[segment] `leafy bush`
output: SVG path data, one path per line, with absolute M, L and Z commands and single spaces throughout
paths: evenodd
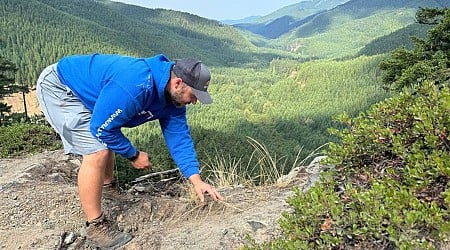
M 337 179 L 342 180 L 340 186 L 346 185 L 342 195 L 349 198 L 347 205 L 350 210 L 363 211 L 371 217 L 359 216 L 359 223 L 370 230 L 364 236 L 372 241 L 407 249 L 412 247 L 427 248 L 444 239 L 450 232 L 450 190 L 449 186 L 450 174 L 450 139 L 448 128 L 450 124 L 448 113 L 450 109 L 450 93 L 448 87 L 439 87 L 430 82 L 426 82 L 412 95 L 406 92 L 376 105 L 371 110 L 350 122 L 344 115 L 340 120 L 351 126 L 341 131 L 331 131 L 342 138 L 342 145 L 331 144 L 329 152 L 330 157 L 337 165 L 338 174 Z M 374 226 L 381 227 L 371 232 L 372 228 L 366 224 L 374 219 Z M 381 208 L 384 213 L 379 213 Z
M 8 126 L 0 126 L 0 157 L 17 156 L 26 153 L 27 154 L 44 150 L 53 150 L 62 147 L 62 143 L 57 135 L 50 126 L 22 123 L 16 123 Z
M 283 238 L 259 245 L 254 243 L 248 249 L 388 249 L 431 249 L 443 247 L 439 245 L 450 239 L 450 134 L 448 129 L 450 125 L 450 78 L 448 74 L 449 58 L 449 49 L 448 45 L 450 18 L 450 9 L 439 11 L 420 10 L 418 14 L 422 20 L 441 20 L 440 24 L 430 30 L 427 40 L 417 41 L 415 49 L 410 52 L 403 49 L 395 51 L 390 59 L 380 66 L 386 70 L 385 83 L 400 91 L 398 95 L 372 106 L 370 110 L 352 119 L 346 114 L 341 115 L 336 119 L 347 127 L 329 130 L 340 139 L 341 143 L 331 143 L 325 154 L 329 155 L 328 162 L 335 164 L 336 168 L 322 176 L 321 182 L 304 194 L 299 189 L 295 189 L 295 195 L 287 200 L 294 210 L 290 213 L 284 213 L 279 223 L 283 231 Z
M 450 232 L 450 140 L 449 130 L 450 92 L 448 87 L 440 87 L 427 82 L 413 95 L 404 93 L 373 106 L 367 113 L 351 119 L 344 114 L 337 119 L 348 126 L 342 130 L 332 129 L 332 132 L 342 139 L 341 144 L 332 143 L 327 151 L 330 162 L 336 164 L 336 168 L 322 176 L 321 183 L 315 185 L 309 192 L 303 193 L 297 188 L 294 196 L 288 199 L 288 204 L 292 206 L 293 212 L 283 214 L 280 224 L 284 237 L 262 245 L 254 244 L 246 249 L 346 249 L 350 248 L 387 249 L 429 249 L 438 248 L 440 243 L 447 239 Z

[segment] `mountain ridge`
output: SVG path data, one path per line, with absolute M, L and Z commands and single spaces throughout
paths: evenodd
M 41 69 L 57 60 L 64 55 L 71 54 L 100 52 L 101 53 L 118 53 L 136 56 L 146 56 L 162 53 L 174 59 L 188 56 L 198 58 L 212 66 L 257 66 L 266 65 L 275 58 L 285 58 L 299 60 L 306 60 L 314 58 L 334 58 L 356 56 L 363 47 L 378 37 L 386 36 L 414 22 L 415 8 L 388 9 L 389 11 L 378 11 L 380 6 L 418 6 L 425 3 L 435 6 L 450 5 L 450 0 L 437 0 L 430 1 L 417 0 L 412 2 L 404 0 L 393 3 L 386 0 L 377 0 L 367 3 L 361 0 L 305 1 L 278 10 L 273 13 L 283 13 L 297 7 L 297 14 L 302 12 L 305 7 L 331 8 L 333 5 L 340 4 L 329 10 L 324 10 L 302 18 L 297 18 L 295 13 L 259 25 L 272 31 L 270 39 L 212 20 L 187 13 L 161 9 L 152 9 L 106 0 L 35 0 L 25 1 L 5 0 L 0 3 L 0 40 L 2 45 L 0 55 L 13 61 L 18 67 L 17 80 L 32 86 Z
M 394 2 L 386 0 L 376 0 L 368 2 L 360 0 L 350 0 L 350 1 L 315 16 L 308 22 L 299 26 L 275 40 L 273 43 L 279 46 L 287 46 L 292 51 L 309 57 L 314 56 L 321 58 L 339 58 L 343 57 L 356 56 L 361 49 L 367 44 L 376 39 L 390 34 L 415 22 L 415 14 L 419 7 L 435 7 L 450 6 L 450 0 L 428 1 L 424 1 L 420 0 L 412 1 L 403 0 Z
M 36 80 L 40 70 L 67 54 L 94 53 L 117 53 L 143 57 L 162 53 L 174 59 L 190 56 L 198 58 L 209 65 L 226 66 L 267 63 L 273 58 L 296 57 L 283 51 L 264 48 L 259 48 L 248 41 L 238 30 L 214 20 L 207 19 L 191 14 L 170 10 L 152 9 L 104 0 L 62 0 L 58 1 L 48 0 L 35 0 L 25 1 L 5 0 L 0 3 L 0 40 L 2 44 L 0 55 L 14 62 L 18 66 L 17 80 L 31 86 Z
M 260 35 L 269 39 L 274 39 L 307 22 L 313 18 L 313 16 L 337 6 L 348 1 L 348 0 L 314 0 L 310 1 L 304 1 L 284 7 L 269 14 L 258 18 L 246 23 L 239 23 L 232 25 L 239 29 L 247 30 L 253 33 Z
M 276 39 L 283 35 L 290 33 L 294 33 L 296 29 L 300 29 L 304 25 L 317 26 L 321 26 L 320 23 L 313 23 L 315 18 L 321 15 L 336 15 L 336 12 L 353 16 L 356 19 L 367 17 L 374 14 L 378 11 L 385 9 L 412 8 L 416 9 L 420 7 L 445 7 L 450 5 L 450 1 L 446 0 L 412 0 L 401 0 L 397 1 L 383 0 L 366 1 L 362 0 L 332 1 L 318 0 L 316 1 L 303 1 L 280 9 L 268 15 L 259 18 L 251 22 L 235 24 L 233 26 L 240 29 L 249 31 L 262 36 L 268 39 Z

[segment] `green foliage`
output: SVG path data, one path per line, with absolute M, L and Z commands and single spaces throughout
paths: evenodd
M 330 147 L 330 158 L 347 172 L 353 172 L 355 176 L 359 171 L 377 170 L 371 173 L 386 175 L 399 181 L 403 184 L 418 189 L 429 187 L 450 176 L 450 157 L 448 153 L 450 149 L 448 128 L 450 124 L 448 113 L 450 109 L 450 94 L 447 86 L 441 89 L 432 83 L 428 83 L 418 89 L 414 95 L 404 93 L 375 105 L 365 114 L 361 114 L 351 121 L 346 115 L 339 117 L 340 122 L 347 124 L 349 128 L 341 130 L 334 129 L 330 131 L 343 139 L 340 145 L 332 143 Z
M 339 143 L 331 143 L 325 153 L 329 156 L 327 163 L 336 164 L 334 169 L 323 174 L 321 181 L 305 193 L 296 188 L 294 196 L 287 200 L 294 211 L 284 213 L 280 221 L 283 238 L 262 244 L 253 243 L 247 249 L 342 249 L 350 248 L 361 249 L 440 249 L 442 243 L 449 240 L 450 228 L 450 134 L 448 129 L 450 125 L 450 80 L 445 77 L 445 71 L 434 72 L 428 71 L 420 73 L 423 79 L 414 79 L 421 84 L 410 91 L 404 91 L 371 107 L 367 112 L 361 113 L 355 118 L 345 114 L 338 115 L 337 120 L 345 127 L 338 129 L 330 127 L 329 131 L 340 139 Z M 434 54 L 433 47 L 422 46 L 433 41 L 433 36 L 418 45 L 424 55 Z M 440 24 L 432 32 L 437 37 L 446 37 L 450 29 L 440 29 Z M 411 72 L 416 65 L 414 63 L 405 68 Z M 428 65 L 428 61 L 424 58 L 423 65 Z M 448 54 L 439 58 L 448 59 Z M 432 56 L 427 60 L 434 60 Z M 416 53 L 418 57 L 423 55 Z
M 376 105 L 369 111 L 350 121 L 346 116 L 339 119 L 351 127 L 340 131 L 334 130 L 342 140 L 342 145 L 332 144 L 329 153 L 332 160 L 337 164 L 340 175 L 338 179 L 357 182 L 357 198 L 364 194 L 368 198 L 358 203 L 364 212 L 376 218 L 375 208 L 382 208 L 389 212 L 377 219 L 375 225 L 384 225 L 369 235 L 372 241 L 381 240 L 403 249 L 428 247 L 445 238 L 450 232 L 450 204 L 442 199 L 449 190 L 450 170 L 450 150 L 448 129 L 450 122 L 448 115 L 450 108 L 450 93 L 448 87 L 440 89 L 432 83 L 427 83 L 418 89 L 415 95 L 404 93 Z M 347 186 L 343 193 L 353 193 L 352 188 Z M 369 218 L 360 218 L 359 223 L 367 222 Z M 358 207 L 351 203 L 349 210 Z M 368 201 L 378 201 L 374 204 Z
M 363 47 L 358 53 L 358 55 L 367 55 L 367 56 L 379 54 L 390 53 L 396 49 L 404 47 L 409 50 L 414 48 L 414 43 L 411 37 L 421 38 L 425 38 L 429 29 L 433 27 L 425 24 L 414 23 L 391 33 L 387 35 L 382 36 L 373 40 L 368 44 Z
M 433 249 L 438 247 L 440 242 L 447 239 L 450 232 L 450 205 L 449 201 L 450 185 L 450 136 L 448 130 L 450 123 L 448 115 L 450 108 L 450 92 L 448 86 L 441 89 L 431 83 L 427 83 L 414 95 L 403 94 L 392 98 L 373 106 L 366 114 L 362 113 L 353 120 L 344 115 L 338 119 L 349 128 L 332 131 L 342 139 L 342 144 L 332 143 L 327 153 L 331 162 L 336 164 L 336 169 L 322 176 L 322 180 L 305 194 L 296 188 L 294 196 L 287 200 L 293 211 L 284 213 L 280 223 L 284 238 L 260 245 L 256 244 L 246 249 L 342 249 L 350 247 L 376 249 Z
M 380 100 L 385 98 L 386 94 L 379 85 L 371 83 L 381 81 L 377 67 L 382 57 L 375 57 L 365 57 L 344 61 L 319 61 L 302 63 L 292 60 L 273 60 L 270 66 L 258 69 L 248 68 L 211 68 L 213 82 L 209 88 L 214 100 L 213 105 L 197 105 L 188 107 L 188 120 L 202 168 L 212 165 L 208 160 L 225 155 L 237 159 L 246 164 L 251 160 L 254 149 L 247 141 L 248 136 L 263 144 L 278 159 L 282 158 L 286 166 L 292 166 L 301 148 L 299 158 L 303 159 L 319 147 L 336 139 L 327 133 L 327 128 L 334 125 L 332 117 L 344 111 L 354 115 Z M 132 129 L 124 130 L 126 134 L 135 145 L 151 154 L 155 170 L 165 170 L 176 167 L 170 158 L 161 135 L 158 123 L 152 122 Z M 257 165 L 258 159 L 252 158 L 250 165 Z M 128 172 L 129 163 L 120 168 Z M 283 173 L 291 169 L 287 168 L 279 171 Z M 206 172 L 210 169 L 202 169 Z
M 88 0 L 31 0 L 27 1 L 3 0 L 0 4 L 0 34 L 1 46 L 0 56 L 5 56 L 17 65 L 16 81 L 33 87 L 41 70 L 66 55 L 98 52 L 103 53 L 118 53 L 134 56 L 147 57 L 162 53 L 173 59 L 184 57 L 194 57 L 200 59 L 209 65 L 226 65 L 267 64 L 272 58 L 279 57 L 295 58 L 297 56 L 282 51 L 270 49 L 264 49 L 256 47 L 246 40 L 236 29 L 213 20 L 209 20 L 190 14 L 170 10 L 156 9 L 150 9 L 104 0 L 100 1 Z
M 25 123 L 17 123 L 7 126 L 0 126 L 0 157 L 8 157 L 37 152 L 40 152 L 47 149 L 52 150 L 59 148 L 62 146 L 58 136 L 57 135 L 50 126 Z
M 7 119 L 8 119 L 7 114 L 11 111 L 11 106 L 7 105 L 7 103 L 1 102 L 5 96 L 15 93 L 19 90 L 19 85 L 15 83 L 14 74 L 17 70 L 14 64 L 5 58 L 0 56 L 0 126 L 5 124 Z
M 391 57 L 382 63 L 381 67 L 384 71 L 384 81 L 387 87 L 397 91 L 419 85 L 423 81 L 428 79 L 436 82 L 450 78 L 450 74 L 449 70 L 450 64 L 450 32 L 450 9 L 433 12 L 426 9 L 421 9 L 417 14 L 424 23 L 424 19 L 431 20 L 438 19 L 442 21 L 435 27 L 429 31 L 426 40 L 415 39 L 415 48 L 410 51 L 403 48 L 398 49 L 393 52 Z M 428 21 L 432 23 L 435 21 Z

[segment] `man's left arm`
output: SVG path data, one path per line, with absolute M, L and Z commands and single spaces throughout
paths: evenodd
M 186 108 L 174 109 L 171 115 L 168 116 L 159 120 L 162 132 L 170 154 L 183 175 L 187 178 L 194 174 L 199 174 L 199 164 L 190 133 L 190 130 L 187 124 L 186 115 Z
M 187 124 L 186 113 L 185 107 L 182 109 L 177 109 L 177 114 L 172 115 L 167 118 L 161 119 L 159 120 L 162 132 L 166 142 L 169 151 L 174 161 L 184 176 L 194 185 L 194 189 L 197 195 L 202 202 L 204 201 L 204 193 L 210 194 L 214 200 L 223 200 L 223 197 L 210 185 L 204 182 L 200 176 L 199 165 L 192 138 L 190 134 L 190 130 Z

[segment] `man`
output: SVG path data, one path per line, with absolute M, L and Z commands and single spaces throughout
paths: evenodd
M 203 181 L 199 174 L 199 165 L 186 120 L 186 104 L 196 104 L 197 100 L 205 104 L 213 103 L 207 90 L 210 78 L 210 73 L 204 64 L 194 59 L 183 59 L 173 62 L 163 55 L 159 55 L 149 58 L 136 58 L 118 55 L 91 54 L 93 55 L 74 55 L 63 58 L 57 63 L 49 66 L 41 74 L 37 83 L 37 93 L 40 105 L 46 118 L 62 139 L 66 153 L 82 155 L 83 159 L 78 175 L 78 187 L 81 203 L 86 219 L 87 242 L 92 246 L 103 248 L 115 248 L 125 244 L 131 239 L 131 235 L 118 230 L 116 223 L 108 220 L 103 213 L 101 207 L 102 188 L 113 183 L 114 152 L 130 160 L 132 167 L 145 170 L 151 166 L 147 152 L 137 150 L 121 132 L 121 127 L 134 127 L 149 121 L 158 120 L 170 154 L 182 173 L 193 185 L 199 200 L 204 201 L 204 194 L 208 193 L 215 200 L 223 200 L 222 196 L 211 186 Z

